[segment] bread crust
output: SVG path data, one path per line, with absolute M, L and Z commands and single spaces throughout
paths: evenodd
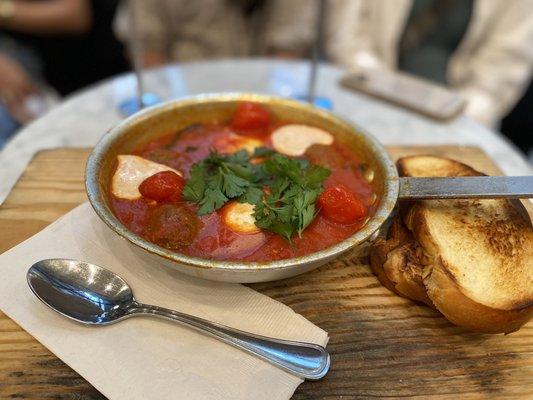
M 396 289 L 394 283 L 389 279 L 384 270 L 383 266 L 386 261 L 388 253 L 393 250 L 396 246 L 394 244 L 387 241 L 383 239 L 378 239 L 372 247 L 370 254 L 370 265 L 373 272 L 376 276 L 382 285 L 391 291 L 399 295 L 401 295 Z
M 383 267 L 384 272 L 395 285 L 396 291 L 401 295 L 407 298 L 424 303 L 432 307 L 434 307 L 430 299 L 427 295 L 425 287 L 423 283 L 423 272 L 424 268 L 419 261 L 417 254 L 418 247 L 414 241 L 412 241 L 399 246 L 389 253 Z
M 424 279 L 424 284 L 427 290 L 428 295 L 437 309 L 451 322 L 455 324 L 471 330 L 486 333 L 510 333 L 516 331 L 533 317 L 533 308 L 532 306 L 510 310 L 500 310 L 485 306 L 474 301 L 464 294 L 451 274 L 449 274 L 446 266 L 441 258 L 437 257 L 432 267 Z
M 371 268 L 378 279 L 384 286 L 396 294 L 401 295 L 396 289 L 394 283 L 389 278 L 385 272 L 383 266 L 387 260 L 388 254 L 402 243 L 401 228 L 401 222 L 398 218 L 394 218 L 388 231 L 386 239 L 380 238 L 375 242 L 370 251 L 370 264 Z
M 419 249 L 408 230 L 403 225 L 400 218 L 396 216 L 393 221 L 390 228 L 387 241 L 382 239 L 375 244 L 371 250 L 370 255 L 370 264 L 373 271 L 383 285 L 393 292 L 399 295 L 416 301 L 425 303 L 429 306 L 435 308 L 427 295 L 422 279 L 423 273 L 423 267 L 418 257 L 418 251 Z

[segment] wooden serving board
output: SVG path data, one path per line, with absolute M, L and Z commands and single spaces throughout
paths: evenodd
M 487 398 L 533 398 L 533 322 L 511 335 L 486 335 L 471 333 L 454 326 L 433 310 L 397 296 L 381 286 L 368 267 L 366 258 L 349 254 L 313 272 L 282 281 L 250 285 L 255 289 L 286 304 L 328 332 L 331 338 L 328 347 L 332 357 L 332 368 L 326 378 L 317 382 L 304 382 L 295 393 L 294 399 L 343 399 L 387 397 L 454 398 L 468 399 Z M 58 149 L 39 152 L 33 159 L 0 210 L 0 253 L 23 241 L 85 200 L 83 176 L 85 162 L 89 149 Z M 105 399 L 100 393 L 0 311 L 0 399 L 79 399 L 88 400 Z M 470 147 L 388 147 L 394 157 L 416 154 L 434 154 L 460 160 L 488 174 L 498 174 L 499 170 L 481 150 Z

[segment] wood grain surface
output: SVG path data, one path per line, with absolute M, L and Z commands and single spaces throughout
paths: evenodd
M 533 322 L 511 335 L 485 335 L 470 333 L 454 326 L 433 310 L 397 296 L 382 287 L 370 271 L 364 256 L 351 253 L 311 273 L 278 282 L 250 285 L 255 289 L 286 304 L 328 332 L 331 338 L 328 348 L 332 355 L 332 370 L 323 381 L 303 383 L 294 395 L 294 399 L 349 399 L 383 397 L 458 398 L 464 399 L 493 398 L 533 398 Z M 86 199 L 82 180 L 85 162 L 89 149 L 58 149 L 44 151 L 36 155 L 0 210 L 0 253 L 29 237 Z M 95 400 L 105 398 L 89 384 L 0 311 L 0 399 L 66 399 Z M 499 174 L 498 170 L 477 147 L 447 147 L 388 148 L 394 157 L 413 154 L 436 154 L 463 161 L 488 174 Z

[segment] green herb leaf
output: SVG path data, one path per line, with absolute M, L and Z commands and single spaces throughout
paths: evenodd
M 199 203 L 200 207 L 198 211 L 198 215 L 204 215 L 212 212 L 222 207 L 229 199 L 224 195 L 220 189 L 215 189 L 207 188 L 205 191 L 205 195 Z
M 228 198 L 234 198 L 243 195 L 250 184 L 250 182 L 236 175 L 227 173 L 222 175 L 222 192 L 225 193 Z
M 190 175 L 190 179 L 186 183 L 183 190 L 182 195 L 185 200 L 193 202 L 200 202 L 204 195 L 205 186 L 204 171 L 200 164 L 196 164 L 191 168 Z
M 253 176 L 253 171 L 251 167 L 249 166 L 244 166 L 239 164 L 233 163 L 226 163 L 227 168 L 234 174 L 244 179 L 249 181 L 252 180 Z
M 331 172 L 327 169 L 323 167 L 316 165 L 311 165 L 305 173 L 304 178 L 305 185 L 313 187 L 317 185 L 321 185 L 324 180 L 329 176 Z
M 282 236 L 291 243 L 291 239 L 293 232 L 293 228 L 291 224 L 282 222 L 277 220 L 273 220 L 271 223 L 266 226 L 261 227 L 268 230 L 269 230 Z
M 250 159 L 249 153 L 245 150 L 241 150 L 227 157 L 226 161 L 229 163 L 243 164 L 247 163 Z
M 258 204 L 261 200 L 264 194 L 263 190 L 258 187 L 254 186 L 248 186 L 244 194 L 239 197 L 239 201 L 248 203 L 253 204 Z
M 264 157 L 273 155 L 275 152 L 272 150 L 265 147 L 259 147 L 254 149 L 253 157 Z
M 269 185 L 270 193 L 263 201 L 261 207 L 256 207 L 254 215 L 258 226 L 264 229 L 270 230 L 283 236 L 290 241 L 296 231 L 300 236 L 303 231 L 312 221 L 316 215 L 315 203 L 322 190 L 322 182 L 329 176 L 330 171 L 322 167 L 310 164 L 307 160 L 291 159 L 279 154 L 273 154 L 262 166 L 265 175 L 270 175 Z

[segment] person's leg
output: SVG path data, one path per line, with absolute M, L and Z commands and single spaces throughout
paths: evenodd
M 2 149 L 7 141 L 14 135 L 20 126 L 11 116 L 8 111 L 4 106 L 0 104 L 0 149 Z
M 509 114 L 502 120 L 501 132 L 514 142 L 525 154 L 533 154 L 533 116 L 532 112 L 533 106 L 533 80 L 532 80 L 522 98 Z

